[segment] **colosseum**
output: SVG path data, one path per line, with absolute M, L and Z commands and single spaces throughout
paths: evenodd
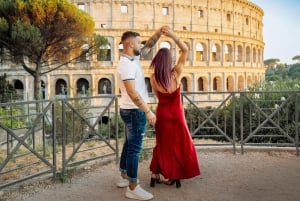
M 102 47 L 107 53 L 106 58 L 101 58 L 96 55 L 85 55 L 78 64 L 69 64 L 64 68 L 51 72 L 42 78 L 43 98 L 51 98 L 57 95 L 64 95 L 73 96 L 77 93 L 89 92 L 93 96 L 101 94 L 119 94 L 119 88 L 116 77 L 116 67 L 122 47 L 119 42 L 123 31 L 132 30 L 140 33 L 145 42 L 160 26 L 167 25 L 171 27 L 189 47 L 189 55 L 181 82 L 183 91 L 200 92 L 213 92 L 243 91 L 253 84 L 265 79 L 265 70 L 263 62 L 264 43 L 263 38 L 263 25 L 262 21 L 264 12 L 258 5 L 246 0 L 121 0 L 70 0 L 74 4 L 91 15 L 95 22 L 97 34 L 104 36 L 108 39 L 109 45 Z M 21 70 L 12 72 L 7 71 L 8 78 L 19 92 L 24 94 L 24 98 L 32 98 L 33 82 L 31 76 Z M 152 92 L 149 80 L 150 71 L 148 67 L 153 56 L 160 47 L 169 47 L 175 57 L 178 57 L 179 51 L 174 42 L 162 36 L 149 55 L 141 61 L 144 69 L 148 91 Z

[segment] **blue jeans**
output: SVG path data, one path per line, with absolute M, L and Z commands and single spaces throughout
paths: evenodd
M 125 124 L 125 139 L 121 155 L 120 162 L 120 171 L 127 174 L 129 181 L 133 182 L 137 182 L 138 167 L 139 157 L 142 149 L 143 137 L 145 133 L 146 125 L 146 118 L 145 114 L 142 110 L 138 109 L 120 109 L 120 113 L 121 117 Z

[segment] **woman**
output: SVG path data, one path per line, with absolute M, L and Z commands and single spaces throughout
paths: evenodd
M 180 179 L 188 179 L 200 175 L 200 171 L 196 151 L 185 119 L 183 106 L 181 102 L 180 87 L 181 74 L 188 54 L 188 49 L 185 43 L 178 38 L 174 32 L 173 32 L 167 27 L 161 32 L 166 36 L 172 38 L 181 50 L 181 53 L 176 65 L 172 67 L 172 58 L 170 50 L 166 48 L 160 49 L 152 61 L 150 67 L 154 71 L 150 79 L 153 90 L 158 99 L 158 104 L 156 113 L 157 120 L 155 126 L 156 144 L 153 150 L 153 155 L 150 166 L 150 169 L 152 173 L 150 186 L 154 187 L 156 183 L 161 183 L 160 174 L 166 179 L 164 183 L 172 186 L 175 182 L 178 189 L 181 186 Z

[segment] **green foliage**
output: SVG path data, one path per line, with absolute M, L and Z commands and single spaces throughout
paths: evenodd
M 89 104 L 87 99 L 76 99 L 71 102 L 72 107 L 77 108 L 77 112 L 81 115 L 80 116 L 76 113 L 70 108 L 66 106 L 65 116 L 66 120 L 65 119 L 66 125 L 64 125 L 62 123 L 63 116 L 62 111 L 62 102 L 58 101 L 56 105 L 55 104 L 56 109 L 56 113 L 57 112 L 55 116 L 56 120 L 56 135 L 57 141 L 60 145 L 61 144 L 63 139 L 63 127 L 65 126 L 66 128 L 66 134 L 65 143 L 67 144 L 72 142 L 76 143 L 83 139 L 84 135 L 86 135 L 87 127 L 88 127 L 84 121 L 81 117 L 87 118 L 86 116 L 88 113 L 88 109 L 84 109 L 85 106 Z
M 0 122 L 8 127 L 12 129 L 22 128 L 25 127 L 25 120 L 23 117 L 23 112 L 21 109 L 5 108 L 1 108 L 0 106 Z
M 7 77 L 5 73 L 4 75 L 0 76 L 0 102 L 2 103 L 11 102 L 14 97 L 16 97 L 16 91 L 14 87 L 6 80 Z
M 300 75 L 300 63 L 296 63 L 296 64 L 291 65 L 289 68 L 288 74 L 289 78 L 294 79 L 299 79 Z
M 88 44 L 89 47 L 93 47 L 94 22 L 91 16 L 87 13 L 81 10 L 74 4 L 67 0 L 0 0 L 0 47 L 8 51 L 13 58 L 12 62 L 20 63 L 25 70 L 34 77 L 34 95 L 35 99 L 40 99 L 40 84 L 41 76 L 61 67 L 70 62 L 80 58 L 82 54 L 87 53 L 82 50 L 82 46 Z M 30 62 L 25 62 L 27 60 Z
M 292 60 L 300 62 L 300 55 L 297 55 L 293 57 Z
M 68 182 L 66 181 L 71 182 L 71 180 L 75 174 L 76 171 L 75 168 L 71 168 L 73 169 L 68 169 L 64 172 L 57 172 L 56 174 L 56 178 L 63 183 L 64 183 Z
M 264 60 L 264 64 L 269 68 L 273 68 L 276 64 L 280 62 L 281 61 L 277 58 L 269 58 L 271 59 Z
M 100 61 L 104 61 L 107 60 L 108 49 L 106 48 L 109 43 L 107 38 L 103 37 L 104 36 L 96 35 L 95 33 L 94 38 L 95 51 L 97 55 L 97 59 Z
M 290 79 L 294 80 L 299 79 L 300 75 L 300 63 L 295 63 L 297 64 L 293 64 L 288 67 L 272 69 L 267 70 L 266 73 L 266 81 L 279 81 L 283 80 Z

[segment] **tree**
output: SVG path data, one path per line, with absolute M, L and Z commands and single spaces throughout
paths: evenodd
M 292 60 L 295 61 L 299 62 L 300 64 L 300 55 L 297 55 L 293 57 Z
M 41 81 L 41 76 L 64 66 L 68 63 L 79 59 L 82 55 L 99 48 L 97 41 L 100 37 L 94 36 L 94 21 L 87 13 L 79 9 L 67 0 L 0 0 L 0 46 L 7 50 L 1 53 L 7 52 L 11 61 L 21 64 L 26 71 L 34 77 L 34 97 L 36 100 L 40 99 Z
M 276 66 L 280 61 L 280 60 L 276 58 L 272 58 L 270 59 L 264 60 L 264 63 L 267 67 L 269 69 L 275 68 Z
M 11 101 L 12 97 L 14 97 L 16 95 L 16 91 L 14 87 L 6 80 L 6 74 L 2 75 L 0 75 L 0 103 L 5 103 Z

